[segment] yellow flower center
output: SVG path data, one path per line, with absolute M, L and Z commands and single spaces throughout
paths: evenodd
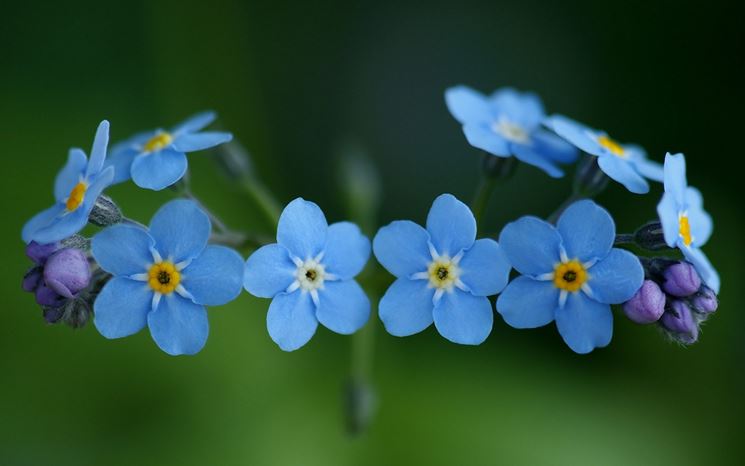
M 690 227 L 689 220 L 687 215 L 679 215 L 679 234 L 683 241 L 686 246 L 690 246 L 692 242 L 692 239 Z
M 587 280 L 588 276 L 587 272 L 583 265 L 576 259 L 571 261 L 558 264 L 555 268 L 553 280 L 554 285 L 558 288 L 565 291 L 574 292 L 578 291 Z
M 145 143 L 143 147 L 145 152 L 151 152 L 158 151 L 170 145 L 173 139 L 169 133 L 165 132 L 162 132 L 157 134 L 150 139 Z
M 450 258 L 441 258 L 431 262 L 428 268 L 428 275 L 431 286 L 435 288 L 448 290 L 452 288 L 458 279 L 459 274 L 459 270 L 456 264 L 454 264 Z
M 608 150 L 613 154 L 619 157 L 624 157 L 625 153 L 623 147 L 619 143 L 604 134 L 603 136 L 598 137 L 597 141 L 600 145 Z
M 181 279 L 181 275 L 172 262 L 166 261 L 153 264 L 148 273 L 148 284 L 155 292 L 163 294 L 171 294 L 178 286 Z
M 66 201 L 66 208 L 68 212 L 72 212 L 76 210 L 82 203 L 84 199 L 86 191 L 88 186 L 85 182 L 81 181 L 73 187 Z

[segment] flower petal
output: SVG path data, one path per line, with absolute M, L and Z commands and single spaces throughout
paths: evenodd
M 493 117 L 488 100 L 483 94 L 469 87 L 462 85 L 448 88 L 445 93 L 445 99 L 447 107 L 450 112 L 456 120 L 463 124 L 470 122 L 487 122 L 491 121 Z
M 463 126 L 463 132 L 470 145 L 477 148 L 485 151 L 493 155 L 503 157 L 509 157 L 511 154 L 510 144 L 506 139 L 489 128 L 487 125 L 479 123 L 468 123 Z
M 509 326 L 519 329 L 536 328 L 546 325 L 554 320 L 554 316 L 559 304 L 559 290 L 549 281 L 543 281 L 535 280 L 527 276 L 519 276 L 509 283 L 497 300 L 496 305 L 497 310 Z
M 319 291 L 319 304 L 316 311 L 316 316 L 319 322 L 330 330 L 340 334 L 351 334 L 357 331 L 368 321 L 370 313 L 370 301 L 360 285 L 354 280 L 346 280 L 342 281 L 326 281 L 323 289 Z
M 583 151 L 589 154 L 597 156 L 603 153 L 602 147 L 597 143 L 596 139 L 591 136 L 598 132 L 590 128 L 562 115 L 553 115 L 544 121 L 544 125 L 552 130 L 558 135 Z
M 517 124 L 529 132 L 538 127 L 541 123 L 545 116 L 545 112 L 541 100 L 536 94 L 527 92 L 525 93 L 519 92 L 514 89 L 506 87 L 498 90 L 490 96 L 489 100 L 494 112 L 499 116 L 506 116 L 510 122 Z
M 658 214 L 663 230 L 665 241 L 669 247 L 675 247 L 679 236 L 679 207 L 675 200 L 674 196 L 670 193 L 665 192 L 662 197 L 662 198 L 657 207 Z
M 107 228 L 95 235 L 91 242 L 91 252 L 102 269 L 114 275 L 127 276 L 146 272 L 153 261 L 151 250 L 155 243 L 151 236 L 144 229 L 133 226 L 119 224 Z
M 553 271 L 555 264 L 560 261 L 560 255 L 561 237 L 555 227 L 540 219 L 530 216 L 525 216 L 506 225 L 500 234 L 499 243 L 512 266 L 521 273 L 536 276 Z
M 85 175 L 87 179 L 98 173 L 102 170 L 106 156 L 106 152 L 109 139 L 109 121 L 103 120 L 98 127 L 94 139 L 90 155 L 90 160 L 87 166 Z
M 667 153 L 665 158 L 664 167 L 664 184 L 665 192 L 671 194 L 679 207 L 685 205 L 685 195 L 687 186 L 686 171 L 686 164 L 684 155 L 680 153 L 675 155 Z
M 600 303 L 589 298 L 581 292 L 569 293 L 566 304 L 563 308 L 558 308 L 555 315 L 556 324 L 560 334 L 568 346 L 577 353 L 583 354 L 591 352 L 595 348 L 607 346 L 611 341 L 613 330 L 613 320 L 610 305 Z
M 693 248 L 683 247 L 681 250 L 686 258 L 692 263 L 707 286 L 713 290 L 717 294 L 719 293 L 721 283 L 720 278 L 718 273 L 711 263 L 706 255 L 699 248 Z
M 477 297 L 456 288 L 453 292 L 445 293 L 434 307 L 433 316 L 435 325 L 441 335 L 454 343 L 473 345 L 481 344 L 491 332 L 493 324 L 493 309 L 487 297 Z
M 324 251 L 323 262 L 328 272 L 332 273 L 343 280 L 347 280 L 352 278 L 362 271 L 369 259 L 371 248 L 369 239 L 362 233 L 357 225 L 349 222 L 338 222 L 329 226 Z
M 689 226 L 690 224 L 693 245 L 696 247 L 701 247 L 707 242 L 711 235 L 713 230 L 713 221 L 711 217 L 703 208 L 703 197 L 699 190 L 690 186 L 686 191 L 685 197 L 688 208 Z
M 450 194 L 442 194 L 436 198 L 429 212 L 426 225 L 433 245 L 440 255 L 448 254 L 452 257 L 458 254 L 461 250 L 469 248 L 473 245 L 476 237 L 476 221 L 470 209 L 462 202 Z
M 556 165 L 553 161 L 542 154 L 536 151 L 536 148 L 530 145 L 520 144 L 512 144 L 511 147 L 516 158 L 522 162 L 537 167 L 553 178 L 560 178 L 564 176 L 563 170 Z
M 152 307 L 153 292 L 146 283 L 122 277 L 113 277 L 104 287 L 96 298 L 94 305 L 94 323 L 100 334 L 109 339 L 125 337 L 139 332 L 147 323 L 147 316 Z
M 613 248 L 608 255 L 588 269 L 589 279 L 587 283 L 591 290 L 593 298 L 601 303 L 614 304 L 620 304 L 631 299 L 642 286 L 644 279 L 644 270 L 638 258 L 633 254 L 625 250 Z
M 288 249 L 291 254 L 303 260 L 316 257 L 322 251 L 326 243 L 328 226 L 325 216 L 319 206 L 312 202 L 307 201 L 301 198 L 296 198 L 285 207 L 279 219 L 277 230 L 277 242 Z
M 210 245 L 182 271 L 182 284 L 192 297 L 195 303 L 209 306 L 222 305 L 234 300 L 241 292 L 243 283 L 244 263 L 242 257 L 235 251 L 224 246 Z
M 386 226 L 380 228 L 373 240 L 373 250 L 378 262 L 396 277 L 408 277 L 415 273 L 425 271 L 432 259 L 428 246 L 430 237 L 427 231 L 419 225 L 406 219 L 405 221 L 395 221 Z
M 228 142 L 233 138 L 232 134 L 227 132 L 202 132 L 200 133 L 187 133 L 180 135 L 173 141 L 172 146 L 176 151 L 183 152 L 189 152 L 198 151 L 214 147 L 223 143 Z
M 252 295 L 263 298 L 271 298 L 287 289 L 295 279 L 296 266 L 290 258 L 289 253 L 285 247 L 275 243 L 263 246 L 253 253 L 246 262 L 244 276 L 244 288 Z
M 427 280 L 411 280 L 407 278 L 399 278 L 389 287 L 379 303 L 379 316 L 387 331 L 392 335 L 402 337 L 411 335 L 421 332 L 431 325 L 433 321 L 433 303 L 434 289 L 427 287 Z
M 85 153 L 80 149 L 74 148 L 69 150 L 68 160 L 66 164 L 56 177 L 54 187 L 54 195 L 57 202 L 65 202 L 72 190 L 81 180 L 86 169 L 87 159 Z
M 570 205 L 562 214 L 557 223 L 557 228 L 562 238 L 565 250 L 570 259 L 578 259 L 585 262 L 605 257 L 611 249 L 615 240 L 615 225 L 613 219 L 607 211 L 591 200 L 581 200 Z
M 65 205 L 57 203 L 52 206 L 38 213 L 29 220 L 27 221 L 22 230 L 22 238 L 25 243 L 30 243 L 34 238 L 38 232 L 50 226 L 58 216 L 60 216 L 65 209 Z M 38 242 L 41 244 L 48 244 L 46 243 Z M 55 240 L 49 241 L 54 242 Z
M 579 152 L 575 146 L 567 142 L 553 133 L 540 129 L 533 132 L 530 137 L 536 152 L 554 161 L 561 163 L 574 163 L 578 158 Z
M 210 235 L 211 225 L 208 216 L 200 209 L 196 203 L 190 200 L 175 200 L 169 202 L 160 208 L 153 217 L 150 224 L 150 234 L 155 241 L 156 249 L 164 259 L 170 260 L 176 263 L 195 258 L 200 254 L 207 244 Z
M 644 158 L 640 158 L 633 161 L 633 164 L 637 172 L 644 177 L 655 181 L 662 182 L 664 178 L 664 170 L 662 165 L 656 162 L 651 161 Z
M 39 224 L 39 228 L 30 233 L 29 239 L 37 242 L 41 244 L 47 244 L 63 240 L 77 233 L 87 225 L 89 211 L 82 206 L 75 211 L 70 213 L 66 213 L 64 205 L 57 204 L 57 215 L 51 219 L 50 223 L 45 226 L 41 226 L 42 219 L 42 214 L 50 216 L 54 207 L 47 210 L 39 214 L 28 222 L 34 222 Z
M 158 191 L 172 185 L 181 179 L 187 171 L 188 163 L 185 154 L 169 147 L 162 150 L 150 153 L 139 154 L 132 163 L 131 168 L 131 176 L 136 185 L 144 188 Z
M 318 324 L 313 303 L 309 293 L 298 291 L 291 293 L 281 293 L 272 300 L 267 315 L 267 328 L 271 338 L 283 351 L 293 351 L 303 346 L 311 339 L 315 332 Z
M 649 190 L 649 184 L 635 169 L 632 163 L 614 155 L 603 155 L 598 158 L 598 164 L 604 173 L 614 180 L 620 183 L 632 193 L 641 194 L 646 194 Z
M 192 116 L 174 128 L 171 132 L 174 135 L 179 135 L 183 133 L 194 132 L 198 131 L 207 126 L 215 120 L 217 116 L 215 112 L 211 111 L 205 111 Z
M 205 345 L 209 332 L 209 326 L 206 309 L 202 306 L 182 297 L 176 293 L 162 296 L 157 308 L 148 314 L 147 319 L 150 332 L 152 337 L 161 350 L 171 355 L 192 355 L 198 353 Z
M 458 265 L 461 270 L 460 278 L 474 296 L 491 296 L 501 291 L 507 284 L 511 267 L 504 252 L 496 241 L 489 239 L 480 239 L 475 241 L 474 246 L 467 250 Z

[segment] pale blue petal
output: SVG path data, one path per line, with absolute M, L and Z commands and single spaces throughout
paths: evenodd
M 686 171 L 686 164 L 684 154 L 677 154 L 673 155 L 668 153 L 665 158 L 664 167 L 664 186 L 665 192 L 671 194 L 679 207 L 685 205 L 685 195 L 687 186 Z
M 379 316 L 387 331 L 392 335 L 401 337 L 415 334 L 424 330 L 433 323 L 433 303 L 434 289 L 428 287 L 428 280 L 411 280 L 407 278 L 399 278 L 389 287 L 379 303 Z
M 460 85 L 446 89 L 445 96 L 445 100 L 448 109 L 455 119 L 464 124 L 471 122 L 490 122 L 493 118 L 489 103 L 486 97 L 479 92 L 466 86 Z
M 644 279 L 644 270 L 638 258 L 633 254 L 625 250 L 613 248 L 608 255 L 588 269 L 589 279 L 587 283 L 591 290 L 592 297 L 599 302 L 609 304 L 620 304 L 631 299 L 642 286 Z
M 209 332 L 209 326 L 206 309 L 202 306 L 182 297 L 176 293 L 162 296 L 157 308 L 148 314 L 148 325 L 152 338 L 163 351 L 171 355 L 192 355 L 198 353 L 204 346 L 207 340 Z
M 235 299 L 241 293 L 243 282 L 244 262 L 241 256 L 235 251 L 227 247 L 215 245 L 208 245 L 181 273 L 181 283 L 196 303 L 209 306 L 223 305 Z
M 48 244 L 63 240 L 77 233 L 85 227 L 88 221 L 88 216 L 89 212 L 82 206 L 75 211 L 70 213 L 66 212 L 64 205 L 58 204 L 57 216 L 46 226 L 41 226 L 30 234 L 29 239 L 41 244 Z M 51 215 L 50 209 L 45 211 L 46 215 Z M 29 223 L 36 220 L 34 217 Z M 39 218 L 39 223 L 44 219 Z
M 90 155 L 90 160 L 87 166 L 85 177 L 88 178 L 98 173 L 102 170 L 106 156 L 106 152 L 109 139 L 109 121 L 103 120 L 99 125 L 96 132 Z
M 479 239 L 466 252 L 458 265 L 461 270 L 460 278 L 474 296 L 491 296 L 501 291 L 507 284 L 511 267 L 504 252 L 496 241 L 489 239 Z
M 355 280 L 347 280 L 343 281 L 326 281 L 323 289 L 319 291 L 319 304 L 316 311 L 317 320 L 327 328 L 339 334 L 351 334 L 357 331 L 368 321 L 370 314 L 370 302 L 364 291 Z
M 662 198 L 657 207 L 658 214 L 663 230 L 665 241 L 669 247 L 675 247 L 679 236 L 679 208 L 672 194 L 665 192 L 662 197 Z
M 706 244 L 712 233 L 713 229 L 713 221 L 711 217 L 703 208 L 703 197 L 699 190 L 695 188 L 689 187 L 686 191 L 686 202 L 688 209 L 689 224 L 691 229 L 692 243 L 695 247 L 700 247 Z
M 439 254 L 444 255 L 454 256 L 464 249 L 470 248 L 474 243 L 476 236 L 476 221 L 469 207 L 450 194 L 442 194 L 436 198 L 428 214 L 426 226 L 432 243 Z
M 395 221 L 384 227 L 380 228 L 373 240 L 373 250 L 378 262 L 396 277 L 408 277 L 413 274 L 427 270 L 428 265 L 432 259 L 428 246 L 430 239 L 429 233 L 415 222 L 407 221 Z
M 693 264 L 705 284 L 717 294 L 719 293 L 721 284 L 719 274 L 713 266 L 706 255 L 700 249 L 694 248 L 682 247 L 681 250 L 688 261 L 689 260 Z
M 612 179 L 620 183 L 631 192 L 637 194 L 646 194 L 649 190 L 649 184 L 635 169 L 631 162 L 614 155 L 603 155 L 598 158 L 598 164 L 603 172 Z
M 603 153 L 603 149 L 594 137 L 598 132 L 573 120 L 561 115 L 553 115 L 545 120 L 544 124 L 558 135 L 588 154 L 599 156 Z
M 660 182 L 662 182 L 664 178 L 664 170 L 662 165 L 656 162 L 648 160 L 643 158 L 640 158 L 633 161 L 632 162 L 637 172 L 646 178 L 649 179 Z
M 310 294 L 299 291 L 291 293 L 281 293 L 272 300 L 267 315 L 267 327 L 270 337 L 283 351 L 294 351 L 305 345 L 313 337 L 318 325 L 318 321 L 315 315 L 315 309 Z
M 173 141 L 172 146 L 176 151 L 183 152 L 190 152 L 208 149 L 232 140 L 232 134 L 227 132 L 203 132 L 199 133 L 187 133 L 180 135 Z
M 86 168 L 87 160 L 85 153 L 80 149 L 74 148 L 69 150 L 68 160 L 65 166 L 58 174 L 55 180 L 54 189 L 54 195 L 57 202 L 65 202 L 73 188 L 80 182 L 83 177 Z
M 217 116 L 215 112 L 211 111 L 206 111 L 193 115 L 179 125 L 174 128 L 171 132 L 174 135 L 179 135 L 183 133 L 195 132 L 200 130 L 207 126 L 215 120 Z
M 615 225 L 613 219 L 607 211 L 592 201 L 588 200 L 582 200 L 574 203 L 565 210 L 557 222 L 557 228 L 562 237 L 564 247 L 569 259 L 578 259 L 585 262 L 601 258 L 608 254 L 615 240 Z
M 136 157 L 132 163 L 131 168 L 131 175 L 134 182 L 140 187 L 158 191 L 172 185 L 181 179 L 187 171 L 188 164 L 185 154 L 169 147 L 162 150 L 154 152 L 141 154 Z
M 135 157 L 141 153 L 141 151 L 133 147 L 129 146 L 125 148 L 118 148 L 112 149 L 112 153 L 107 159 L 105 166 L 109 166 L 114 167 L 115 173 L 112 184 L 118 184 L 127 181 L 131 178 L 131 167 Z
M 146 272 L 153 261 L 151 250 L 155 243 L 151 236 L 144 229 L 133 226 L 119 224 L 107 228 L 94 236 L 91 242 L 91 252 L 102 269 L 114 275 L 129 276 Z
M 288 289 L 295 279 L 296 266 L 292 261 L 286 248 L 278 244 L 269 244 L 258 249 L 250 256 L 246 262 L 244 276 L 244 286 L 247 291 L 256 297 L 270 298 Z
M 323 249 L 326 243 L 328 226 L 325 216 L 319 206 L 312 202 L 306 201 L 301 198 L 296 198 L 285 207 L 279 219 L 277 230 L 277 237 L 278 243 L 287 248 L 291 254 L 303 260 L 316 257 Z
M 578 149 L 553 133 L 540 129 L 533 132 L 530 137 L 535 151 L 554 161 L 561 163 L 573 163 L 578 159 L 579 153 Z
M 153 292 L 145 282 L 137 281 L 122 277 L 113 277 L 103 288 L 94 303 L 94 324 L 100 334 L 109 339 L 125 337 L 139 332 L 147 323 L 147 316 L 152 307 Z
M 369 259 L 371 248 L 369 239 L 362 233 L 357 225 L 349 222 L 337 222 L 328 227 L 327 239 L 322 262 L 326 268 L 326 271 L 333 274 L 339 278 L 345 280 L 352 278 L 362 271 Z
M 65 210 L 65 205 L 58 203 L 38 213 L 33 217 L 27 221 L 22 230 L 22 238 L 25 243 L 30 243 L 34 238 L 37 232 L 46 228 L 52 224 Z M 40 243 L 44 245 L 48 243 Z
M 530 93 L 522 93 L 510 88 L 503 88 L 498 90 L 491 95 L 489 100 L 494 112 L 498 118 L 504 116 L 512 123 L 519 125 L 524 129 L 529 132 L 540 125 L 545 116 L 545 112 L 541 100 L 536 94 Z
M 85 209 L 89 214 L 97 200 L 104 190 L 111 185 L 114 175 L 114 167 L 106 167 L 91 179 L 91 183 L 86 192 L 82 205 L 79 209 Z
M 585 354 L 590 352 L 595 348 L 607 346 L 611 341 L 613 330 L 613 318 L 610 305 L 600 303 L 589 298 L 581 292 L 569 294 L 566 304 L 563 308 L 557 309 L 555 316 L 556 324 L 559 332 L 566 343 L 576 353 Z
M 554 320 L 555 312 L 559 305 L 559 291 L 551 281 L 539 281 L 526 276 L 519 276 L 509 283 L 497 300 L 496 308 L 507 324 L 514 328 L 520 329 L 541 327 Z
M 535 276 L 554 271 L 554 267 L 560 260 L 561 237 L 556 229 L 547 222 L 532 216 L 526 216 L 506 225 L 500 234 L 499 243 L 512 266 L 521 273 Z
M 210 236 L 211 226 L 209 218 L 199 207 L 196 203 L 190 200 L 175 200 L 169 202 L 160 208 L 153 217 L 150 224 L 150 233 L 156 244 L 156 249 L 163 258 L 177 263 L 197 257 L 205 247 Z
M 455 288 L 453 292 L 445 293 L 434 307 L 433 317 L 436 328 L 441 335 L 452 342 L 460 344 L 475 345 L 481 344 L 491 332 L 493 324 L 493 310 L 488 298 L 475 296 Z
M 503 157 L 509 157 L 511 154 L 510 144 L 506 139 L 492 130 L 491 128 L 484 124 L 469 123 L 463 126 L 463 131 L 469 144 L 477 148 L 485 151 L 493 155 Z
M 564 176 L 564 171 L 560 168 L 550 159 L 536 150 L 536 147 L 530 145 L 518 144 L 512 144 L 511 147 L 516 158 L 522 162 L 537 167 L 553 178 L 560 178 Z

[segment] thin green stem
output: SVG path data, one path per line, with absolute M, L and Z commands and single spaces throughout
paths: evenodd
M 635 245 L 636 243 L 634 234 L 617 234 L 614 241 L 614 245 Z
M 255 201 L 271 225 L 277 225 L 281 212 L 281 208 L 279 203 L 265 186 L 253 177 L 245 176 L 240 183 L 241 188 Z
M 482 217 L 485 211 L 492 194 L 497 184 L 497 178 L 485 176 L 482 176 L 480 183 L 473 200 L 471 204 L 471 209 L 476 220 L 477 225 L 480 226 Z

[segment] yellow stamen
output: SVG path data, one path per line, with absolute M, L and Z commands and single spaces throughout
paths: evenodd
M 155 292 L 163 294 L 170 294 L 177 288 L 180 282 L 181 278 L 180 274 L 172 262 L 164 261 L 152 265 L 148 274 L 148 284 Z
M 587 272 L 583 265 L 576 259 L 568 262 L 558 264 L 555 268 L 553 282 L 556 287 L 562 290 L 573 292 L 578 291 L 587 280 L 588 278 Z
M 603 135 L 598 137 L 597 142 L 602 146 L 608 150 L 613 154 L 619 157 L 624 157 L 625 155 L 623 147 L 619 143 L 607 136 Z
M 144 144 L 143 148 L 145 152 L 152 152 L 160 150 L 170 145 L 173 139 L 169 133 L 165 132 L 162 132 L 157 134 L 150 139 Z
M 72 212 L 76 210 L 83 202 L 88 185 L 85 182 L 81 181 L 73 187 L 66 201 L 66 208 L 68 212 Z
M 690 246 L 692 242 L 692 239 L 690 227 L 689 220 L 687 215 L 679 215 L 679 234 L 683 240 L 683 241 L 686 246 Z

